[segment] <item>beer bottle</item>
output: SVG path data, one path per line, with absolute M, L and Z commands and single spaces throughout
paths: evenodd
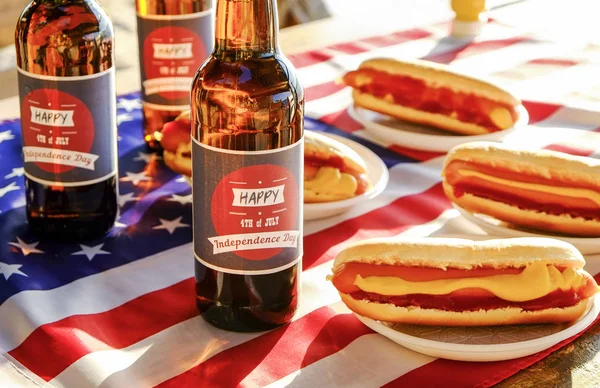
M 259 331 L 273 328 L 291 321 L 298 304 L 302 249 L 303 159 L 303 131 L 304 93 L 291 63 L 282 55 L 278 46 L 277 8 L 275 0 L 217 0 L 215 50 L 196 75 L 192 91 L 192 161 L 195 273 L 197 306 L 205 320 L 218 327 L 234 331 Z
M 211 0 L 136 0 L 140 70 L 141 70 L 144 138 L 150 149 L 160 151 L 161 130 L 164 124 L 173 120 L 181 113 L 190 109 L 190 89 L 195 74 L 200 66 L 212 51 L 214 40 L 214 14 Z
M 27 216 L 32 229 L 47 238 L 85 239 L 103 235 L 113 226 L 117 213 L 117 141 L 115 75 L 113 47 L 113 28 L 109 17 L 95 0 L 34 0 L 26 7 L 18 20 L 15 34 L 19 83 Z

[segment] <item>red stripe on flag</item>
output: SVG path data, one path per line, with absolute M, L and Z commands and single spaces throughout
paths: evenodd
M 158 386 L 163 388 L 170 387 L 219 386 L 225 387 L 244 386 L 264 386 L 302 368 L 339 351 L 357 338 L 372 331 L 350 314 L 337 314 L 328 307 L 323 307 L 285 326 L 215 355 L 206 361 Z
M 593 150 L 589 150 L 581 149 L 576 148 L 565 145 L 559 144 L 552 144 L 550 145 L 545 147 L 545 149 L 561 152 L 573 155 L 580 156 L 586 156 L 586 157 L 591 155 L 595 152 Z
M 490 387 L 513 375 L 523 369 L 528 367 L 581 336 L 583 332 L 563 341 L 551 348 L 527 357 L 511 360 L 495 362 L 483 362 L 477 363 L 438 359 L 428 364 L 413 370 L 393 381 L 383 386 L 384 388 L 419 387 L 443 388 L 448 387 L 468 387 L 485 388 Z M 598 324 L 599 318 L 593 324 Z
M 529 124 L 534 124 L 548 118 L 562 107 L 561 105 L 530 101 L 523 101 L 523 106 L 527 109 L 529 116 Z
M 524 37 L 515 37 L 499 40 L 490 40 L 471 43 L 443 53 L 425 56 L 423 59 L 439 63 L 448 64 L 455 60 L 474 56 L 480 54 L 500 49 L 519 43 L 526 41 L 531 39 Z
M 452 207 L 444 193 L 440 182 L 424 192 L 399 198 L 390 204 L 362 215 L 340 223 L 330 228 L 305 237 L 304 244 L 303 271 L 333 259 L 342 248 L 348 243 L 372 237 L 383 237 L 396 235 L 412 226 L 429 222 L 436 218 L 444 211 Z
M 328 48 L 345 54 L 351 54 L 349 55 L 362 53 L 366 51 L 365 48 L 359 46 L 354 42 L 348 42 L 344 43 L 334 44 Z
M 120 349 L 136 343 L 173 325 L 199 315 L 192 298 L 194 285 L 194 279 L 189 279 L 167 288 L 149 293 L 106 312 L 95 314 L 71 316 L 56 322 L 40 326 L 18 347 L 8 353 L 37 375 L 48 382 L 55 377 L 70 365 L 82 357 L 97 349 L 90 349 L 78 334 L 82 332 L 111 348 Z M 42 357 L 49 353 L 51 357 Z
M 333 56 L 332 54 L 323 52 L 318 50 L 297 54 L 287 55 L 288 58 L 296 68 L 300 68 L 312 65 L 330 60 Z
M 426 30 L 415 28 L 401 31 L 390 34 L 375 36 L 360 40 L 360 42 L 364 42 L 376 47 L 386 47 L 428 37 L 433 34 Z M 316 64 L 327 61 L 334 57 L 331 53 L 326 53 L 321 50 L 315 50 L 302 53 L 287 55 L 296 68 L 300 68 Z M 353 55 L 363 53 L 369 50 L 365 47 L 361 47 L 354 42 L 334 44 L 326 48 L 331 49 L 347 54 Z
M 343 109 L 343 110 L 322 116 L 320 119 L 323 122 L 334 126 L 342 130 L 350 133 L 364 128 L 362 124 L 353 119 L 348 112 L 348 109 Z
M 419 161 L 424 161 L 428 160 L 445 155 L 445 153 L 439 152 L 434 152 L 418 150 L 400 146 L 398 145 L 393 145 L 388 148 L 400 154 Z
M 372 46 L 379 47 L 379 48 L 386 47 L 401 43 L 425 38 L 429 37 L 433 34 L 429 31 L 417 28 L 406 30 L 396 32 L 392 34 L 382 35 L 361 39 L 360 42 L 366 43 Z
M 534 59 L 528 62 L 528 64 L 545 65 L 557 66 L 564 67 L 568 67 L 578 65 L 580 62 L 573 60 L 565 58 L 537 58 L 539 59 Z
M 305 89 L 305 97 L 306 101 L 310 101 L 326 97 L 340 91 L 346 87 L 346 85 L 340 82 L 335 81 L 331 81 L 326 83 L 309 87 Z

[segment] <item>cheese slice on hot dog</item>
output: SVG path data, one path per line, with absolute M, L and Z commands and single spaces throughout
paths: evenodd
M 344 75 L 343 82 L 353 88 L 353 97 L 356 105 L 403 120 L 429 125 L 464 135 L 479 135 L 511 128 L 519 118 L 517 107 L 521 104 L 518 99 L 506 91 L 485 81 L 454 72 L 446 66 L 420 60 L 402 61 L 386 58 L 374 58 L 363 62 L 358 69 Z
M 467 326 L 562 322 L 571 321 L 581 316 L 598 290 L 596 282 L 583 268 L 585 261 L 579 252 L 571 245 L 557 240 L 541 238 L 530 238 L 478 241 L 460 239 L 426 238 L 422 239 L 374 239 L 355 244 L 341 251 L 335 259 L 333 273 L 329 278 L 337 289 L 346 305 L 360 315 L 383 321 L 434 325 Z
M 522 150 L 498 143 L 482 142 L 472 142 L 455 147 L 447 156 L 442 174 L 444 191 L 451 201 L 471 212 L 485 214 L 518 226 L 572 235 L 591 236 L 600 236 L 600 161 L 547 150 Z

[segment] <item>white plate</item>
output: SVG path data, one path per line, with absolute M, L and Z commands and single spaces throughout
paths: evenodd
M 354 150 L 364 161 L 367 167 L 367 174 L 369 179 L 373 186 L 370 190 L 363 194 L 349 199 L 324 203 L 316 203 L 304 204 L 304 220 L 314 220 L 329 217 L 343 213 L 355 206 L 374 198 L 383 192 L 389 181 L 389 173 L 386 165 L 376 154 L 365 146 L 343 137 L 326 133 L 318 132 L 342 143 Z
M 447 152 L 457 145 L 473 141 L 501 141 L 508 135 L 516 131 L 525 128 L 529 121 L 529 116 L 527 110 L 521 104 L 518 108 L 519 118 L 513 127 L 505 130 L 483 135 L 474 135 L 468 136 L 450 133 L 430 126 L 421 125 L 399 120 L 383 114 L 359 107 L 352 104 L 348 109 L 351 116 L 365 126 L 365 130 L 380 138 L 393 144 L 415 149 L 437 152 Z
M 520 228 L 486 215 L 480 214 L 473 214 L 454 203 L 453 205 L 466 219 L 480 227 L 486 233 L 500 237 L 548 237 L 558 239 L 574 245 L 582 254 L 589 254 L 600 253 L 600 238 L 594 237 L 573 237 L 547 232 L 547 234 L 542 234 L 542 232 Z
M 466 327 L 446 327 L 400 324 L 390 325 L 354 314 L 366 325 L 378 333 L 407 348 L 423 354 L 435 357 L 461 361 L 482 362 L 508 360 L 528 356 L 549 348 L 583 331 L 593 323 L 600 311 L 600 295 L 597 295 L 590 309 L 577 321 L 561 324 L 514 325 L 506 326 Z

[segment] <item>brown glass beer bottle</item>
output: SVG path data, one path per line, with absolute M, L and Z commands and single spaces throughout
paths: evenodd
M 160 150 L 161 130 L 164 124 L 175 119 L 182 112 L 190 109 L 190 89 L 195 74 L 200 66 L 212 51 L 214 40 L 214 14 L 211 0 L 136 0 L 139 53 L 140 57 L 141 85 L 143 108 L 143 124 L 144 138 L 149 147 L 154 150 Z
M 15 35 L 17 55 L 26 196 L 26 209 L 29 222 L 34 231 L 47 238 L 84 239 L 103 235 L 113 226 L 117 213 L 117 141 L 115 75 L 113 47 L 113 28 L 109 17 L 95 0 L 35 0 L 28 5 L 18 20 Z
M 215 50 L 196 75 L 192 91 L 192 161 L 195 269 L 197 306 L 205 320 L 220 328 L 236 331 L 259 331 L 273 328 L 291 321 L 298 304 L 302 249 L 303 155 L 303 127 L 304 93 L 291 64 L 281 53 L 278 46 L 277 10 L 275 0 L 217 0 Z

